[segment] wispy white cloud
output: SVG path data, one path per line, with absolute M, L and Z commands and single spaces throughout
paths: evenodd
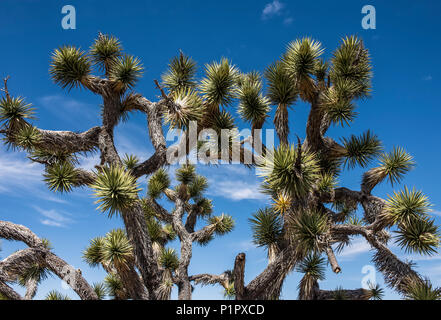
M 36 211 L 42 215 L 40 222 L 45 225 L 57 227 L 65 227 L 69 224 L 73 223 L 74 222 L 69 216 L 69 214 L 52 209 L 49 210 L 43 209 L 37 206 L 33 206 L 33 207 Z
M 344 248 L 343 250 L 338 256 L 344 260 L 350 260 L 361 254 L 368 252 L 371 248 L 364 238 L 356 238 L 356 239 L 352 241 L 350 245 Z
M 38 183 L 41 183 L 41 165 L 27 161 L 20 153 L 9 153 L 0 151 L 0 192 L 11 192 L 17 189 L 28 189 Z
M 275 16 L 281 15 L 282 14 L 282 10 L 285 6 L 285 4 L 277 0 L 273 0 L 273 1 L 265 5 L 265 6 L 262 12 L 262 19 L 265 20 L 269 19 Z
M 83 102 L 73 98 L 61 95 L 46 95 L 38 99 L 39 104 L 44 108 L 59 118 L 70 123 L 77 123 L 80 119 L 82 123 L 86 120 L 91 121 L 97 120 L 100 112 L 100 106 L 92 104 Z
M 425 81 L 429 81 L 433 80 L 433 79 L 432 75 L 427 75 L 423 77 L 424 82 Z
M 260 192 L 258 183 L 248 182 L 240 180 L 225 180 L 223 181 L 218 181 L 214 182 L 212 195 L 219 196 L 230 199 L 235 201 L 246 200 L 244 199 L 253 200 L 264 200 L 269 198 Z
M 283 22 L 285 25 L 289 25 L 293 23 L 292 22 L 295 20 L 291 17 L 288 17 L 284 19 Z

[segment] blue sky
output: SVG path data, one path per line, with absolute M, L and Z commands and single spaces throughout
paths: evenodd
M 177 54 L 179 49 L 192 56 L 200 67 L 223 56 L 230 58 L 244 72 L 255 70 L 261 71 L 280 56 L 289 42 L 299 37 L 310 36 L 322 42 L 328 58 L 337 46 L 342 36 L 355 34 L 363 38 L 371 53 L 374 71 L 372 98 L 359 103 L 359 117 L 350 128 L 332 127 L 328 135 L 338 138 L 370 129 L 382 139 L 386 151 L 400 145 L 415 157 L 418 166 L 405 178 L 404 184 L 424 191 L 434 205 L 433 217 L 441 225 L 441 198 L 439 161 L 441 154 L 439 147 L 441 110 L 439 95 L 441 80 L 441 65 L 438 58 L 441 47 L 441 3 L 437 1 L 272 1 L 268 0 L 182 1 L 73 1 L 31 1 L 1 0 L 0 5 L 0 77 L 11 75 L 10 90 L 14 95 L 22 95 L 37 108 L 39 128 L 82 131 L 99 124 L 99 98 L 83 90 L 64 91 L 51 82 L 48 75 L 50 52 L 62 44 L 72 44 L 87 49 L 99 31 L 113 34 L 120 38 L 127 52 L 139 56 L 147 70 L 135 90 L 154 100 L 158 94 L 153 83 L 164 71 L 170 58 Z M 49 192 L 41 181 L 42 166 L 27 161 L 24 154 L 10 152 L 0 147 L 0 219 L 26 225 L 40 236 L 50 239 L 56 253 L 81 270 L 90 282 L 102 281 L 104 274 L 102 270 L 89 268 L 80 258 L 90 239 L 122 225 L 118 218 L 109 219 L 97 211 L 90 190 L 82 189 L 65 196 Z M 255 191 L 260 182 L 253 172 L 238 165 L 199 169 L 207 176 L 211 184 L 208 194 L 213 200 L 216 213 L 229 212 L 236 220 L 236 229 L 230 234 L 215 240 L 207 247 L 195 246 L 190 273 L 219 273 L 232 267 L 235 255 L 242 251 L 247 253 L 246 281 L 253 279 L 266 266 L 266 252 L 252 245 L 248 219 L 252 213 L 268 204 L 268 199 Z M 343 272 L 335 276 L 328 267 L 327 279 L 320 284 L 322 288 L 333 289 L 340 285 L 346 288 L 358 288 L 363 277 L 362 266 L 371 265 L 369 247 L 360 239 L 354 239 L 354 245 L 338 256 Z M 133 153 L 144 159 L 152 154 L 152 146 L 148 140 L 144 117 L 138 114 L 117 128 L 116 141 L 120 153 Z M 441 254 L 430 257 L 411 257 L 400 251 L 392 244 L 393 251 L 403 258 L 412 258 L 417 264 L 417 270 L 430 277 L 436 286 L 441 286 Z M 303 138 L 309 107 L 299 102 L 290 113 L 291 131 Z M 68 4 L 76 6 L 77 30 L 62 30 L 61 25 L 61 7 Z M 361 8 L 367 4 L 375 5 L 378 22 L 374 31 L 361 28 Z M 75 298 L 74 292 L 62 288 L 59 278 L 49 278 L 40 287 L 36 298 L 43 298 L 49 290 L 56 289 Z M 363 170 L 355 169 L 343 174 L 340 185 L 358 190 Z M 196 287 L 194 299 L 221 299 L 221 287 Z M 300 275 L 294 272 L 289 277 L 284 287 L 282 298 L 295 299 Z M 2 241 L 2 258 L 24 245 Z M 392 193 L 392 188 L 384 183 L 375 190 L 376 195 L 384 197 Z M 90 168 L 96 159 L 83 159 L 83 165 Z M 387 289 L 386 298 L 400 298 L 397 294 Z M 377 282 L 383 283 L 382 275 L 377 272 Z M 246 125 L 238 121 L 242 129 Z M 145 179 L 139 182 L 145 187 Z M 236 113 L 234 105 L 229 108 Z

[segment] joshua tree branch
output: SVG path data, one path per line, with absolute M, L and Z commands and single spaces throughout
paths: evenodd
M 8 222 L 0 221 L 0 238 L 11 240 L 21 241 L 27 244 L 30 248 L 22 250 L 10 256 L 11 260 L 3 261 L 0 270 L 4 270 L 0 275 L 13 274 L 22 271 L 25 266 L 29 266 L 30 263 L 37 262 L 51 271 L 59 277 L 67 282 L 76 293 L 84 300 L 97 299 L 95 292 L 83 277 L 80 270 L 76 270 L 62 259 L 57 256 L 45 248 L 43 242 L 31 231 L 26 227 Z M 8 262 L 15 261 L 12 263 Z
M 20 295 L 4 282 L 0 280 L 0 293 L 4 295 L 7 298 L 11 300 L 23 300 L 23 299 Z

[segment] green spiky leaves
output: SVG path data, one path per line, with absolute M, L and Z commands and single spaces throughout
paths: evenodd
M 104 250 L 104 246 L 106 241 L 104 237 L 95 237 L 97 238 L 93 238 L 90 242 L 90 245 L 84 250 L 83 255 L 83 260 L 87 262 L 91 267 L 95 267 L 99 265 L 104 261 L 103 254 Z
M 109 70 L 113 63 L 115 63 L 122 53 L 122 47 L 120 41 L 115 37 L 111 35 L 104 35 L 100 33 L 98 37 L 95 41 L 90 48 L 90 55 L 94 63 L 102 70 Z
M 59 292 L 55 290 L 52 290 L 46 295 L 45 300 L 71 300 L 71 298 L 70 297 Z
M 57 162 L 47 168 L 44 175 L 45 179 L 44 180 L 48 186 L 51 191 L 60 192 L 68 192 L 72 191 L 72 188 L 77 185 L 78 181 L 78 175 L 76 170 L 72 163 L 66 162 Z
M 285 105 L 287 106 L 293 104 L 297 98 L 297 93 L 296 89 L 295 84 L 292 79 L 288 74 L 282 62 L 278 61 L 269 66 L 265 71 L 265 76 L 268 82 L 268 91 L 267 96 L 272 104 L 277 105 Z
M 231 103 L 236 96 L 237 83 L 239 72 L 237 68 L 227 59 L 223 58 L 220 62 L 214 62 L 205 66 L 206 76 L 201 82 L 200 89 L 204 97 L 209 104 L 218 106 L 223 105 L 225 106 Z
M 270 208 L 266 208 L 264 209 L 260 209 L 255 213 L 252 216 L 249 220 L 252 229 L 253 237 L 253 243 L 260 247 L 264 246 L 267 247 L 272 244 L 276 244 L 282 238 L 283 234 L 283 221 L 281 216 L 276 212 Z
M 411 224 L 415 220 L 426 217 L 430 210 L 431 205 L 427 198 L 421 191 L 417 191 L 414 189 L 410 191 L 406 186 L 403 191 L 398 192 L 394 192 L 393 196 L 388 198 L 387 202 L 387 206 L 385 212 L 387 218 L 392 224 L 401 223 Z
M 51 77 L 56 84 L 60 85 L 63 89 L 67 88 L 68 90 L 79 87 L 82 84 L 84 84 L 85 78 L 90 74 L 91 64 L 85 52 L 73 46 L 64 46 L 55 50 L 53 54 L 52 53 L 50 68 L 49 70 Z
M 355 111 L 356 107 L 351 101 L 351 99 L 346 96 L 342 91 L 346 91 L 338 85 L 347 82 L 339 82 L 337 85 L 331 87 L 325 91 L 321 97 L 322 104 L 321 105 L 328 117 L 330 122 L 334 124 L 339 124 L 343 127 L 345 125 L 349 125 L 355 118 L 359 114 Z
M 288 74 L 295 82 L 296 86 L 301 98 L 305 101 L 313 102 L 316 87 L 314 81 L 311 76 L 315 73 L 316 68 L 319 58 L 323 52 L 321 45 L 321 43 L 309 38 L 304 38 L 293 41 L 289 44 L 286 52 L 283 58 L 284 65 Z
M 199 121 L 202 117 L 204 113 L 204 106 L 202 98 L 192 89 L 184 88 L 175 90 L 172 94 L 172 98 L 174 105 L 170 106 L 166 111 L 164 115 L 165 123 L 170 125 L 172 129 L 173 128 L 178 128 L 180 129 L 188 127 L 190 121 Z
M 175 271 L 178 268 L 179 264 L 179 260 L 177 255 L 174 249 L 170 248 L 166 248 L 168 249 L 163 249 L 159 257 L 159 263 L 163 268 L 171 271 Z
M 370 190 L 374 188 L 377 184 L 386 179 L 393 185 L 401 182 L 405 174 L 413 168 L 415 164 L 411 155 L 409 155 L 403 148 L 398 147 L 393 149 L 393 151 L 389 153 L 383 153 L 380 157 L 380 166 L 372 169 L 365 173 L 363 177 L 363 184 L 367 186 Z
M 206 178 L 202 176 L 199 175 L 198 174 L 188 186 L 188 190 L 191 198 L 200 198 L 204 192 L 208 187 L 208 182 Z
M 34 110 L 31 106 L 33 105 L 25 103 L 24 98 L 20 97 L 0 97 L 0 122 L 4 121 L 8 122 L 10 127 L 14 128 L 14 124 L 18 122 L 23 119 L 34 119 Z
M 362 167 L 366 167 L 370 161 L 380 153 L 382 149 L 381 143 L 377 136 L 372 134 L 369 130 L 358 137 L 352 134 L 350 138 L 343 138 L 343 144 L 345 151 L 343 155 L 345 159 L 344 161 L 344 165 L 350 168 L 354 168 L 357 164 Z
M 133 261 L 133 249 L 125 233 L 122 229 L 116 229 L 109 232 L 103 237 L 98 237 L 91 240 L 89 246 L 83 251 L 83 258 L 90 266 L 95 267 L 101 265 L 108 271 L 109 266 L 115 267 L 119 270 L 123 270 L 127 268 L 129 264 Z
M 124 269 L 128 267 L 128 263 L 133 260 L 133 249 L 128 238 L 123 230 L 119 229 L 115 229 L 106 234 L 105 240 L 103 248 L 103 260 L 113 265 L 118 269 Z
M 339 91 L 338 86 L 342 86 L 344 82 L 344 88 L 351 90 L 339 93 L 345 95 L 348 99 L 365 97 L 370 93 L 372 73 L 369 54 L 362 41 L 355 36 L 351 36 L 343 39 L 340 47 L 333 53 L 332 64 L 330 74 L 332 83 L 336 85 L 336 90 Z
M 307 255 L 297 266 L 296 271 L 304 274 L 298 286 L 299 292 L 299 299 L 302 300 L 312 299 L 314 295 L 314 288 L 317 284 L 317 281 L 325 279 L 325 259 L 318 254 L 314 252 Z
M 322 242 L 322 238 L 329 230 L 328 218 L 326 215 L 316 211 L 303 211 L 297 215 L 288 219 L 289 222 L 288 229 L 291 239 L 299 245 L 305 253 L 314 251 L 315 252 L 322 251 L 324 243 Z
M 196 175 L 195 168 L 193 165 L 189 164 L 185 164 L 180 167 L 180 168 L 176 170 L 176 179 L 181 183 L 185 185 L 187 185 L 195 179 Z
M 23 149 L 29 151 L 33 149 L 35 145 L 39 143 L 40 139 L 40 131 L 35 127 L 31 125 L 25 125 L 16 133 L 13 140 L 14 144 Z
M 196 69 L 196 63 L 189 57 L 180 52 L 179 56 L 175 57 L 170 61 L 169 65 L 169 69 L 162 75 L 162 79 L 163 85 L 167 88 L 172 92 L 184 89 L 193 89 L 196 85 L 195 77 Z
M 138 163 L 139 163 L 139 159 L 137 156 L 133 155 L 131 155 L 125 154 L 124 158 L 122 160 L 123 164 L 127 171 L 128 170 L 133 170 Z
M 319 178 L 320 168 L 314 154 L 306 150 L 302 150 L 300 146 L 290 146 L 280 145 L 274 152 L 272 156 L 267 159 L 260 166 L 259 176 L 264 177 L 264 189 L 271 193 L 285 193 L 293 198 L 301 198 L 309 192 L 318 178 Z
M 134 177 L 128 172 L 121 167 L 111 165 L 113 166 L 102 168 L 102 171 L 98 172 L 96 180 L 90 187 L 94 190 L 94 194 L 98 199 L 95 203 L 99 204 L 99 209 L 104 212 L 107 212 L 110 217 L 129 208 L 137 201 L 138 197 L 139 188 Z
M 261 128 L 270 109 L 269 104 L 269 100 L 261 94 L 262 84 L 260 80 L 254 80 L 251 78 L 246 78 L 241 85 L 238 90 L 238 95 L 240 102 L 238 108 L 238 112 L 242 118 L 246 121 L 252 122 L 255 128 Z
M 417 219 L 413 219 L 408 223 L 400 223 L 398 232 L 396 230 L 397 235 L 396 239 L 400 247 L 407 252 L 430 255 L 436 253 L 440 243 L 440 236 L 438 228 L 434 223 L 434 221 L 426 218 L 421 218 Z
M 160 168 L 152 175 L 148 182 L 148 190 L 147 192 L 149 197 L 153 199 L 156 199 L 161 196 L 161 195 L 170 185 L 170 179 L 165 169 L 161 168 Z
M 412 281 L 406 289 L 406 299 L 411 300 L 441 300 L 441 288 L 434 288 L 431 282 L 427 278 L 424 282 L 420 281 Z
M 93 289 L 98 298 L 98 300 L 102 300 L 106 297 L 107 293 L 107 289 L 104 283 L 94 283 L 92 286 Z
M 310 253 L 301 261 L 297 267 L 296 271 L 302 273 L 309 277 L 312 277 L 316 281 L 325 279 L 325 267 L 326 263 L 325 259 L 316 253 Z
M 234 227 L 235 224 L 233 219 L 232 216 L 225 214 L 221 214 L 223 215 L 211 217 L 207 220 L 209 220 L 209 224 L 214 225 L 215 225 L 215 233 L 219 235 L 223 235 L 228 233 L 232 231 Z
M 319 181 L 317 184 L 317 189 L 322 192 L 330 192 L 335 189 L 337 185 L 337 181 L 335 176 L 333 174 L 329 173 L 325 173 L 320 175 Z
M 130 88 L 134 87 L 136 83 L 141 77 L 143 73 L 143 68 L 140 60 L 133 56 L 129 55 L 125 55 L 120 57 L 113 63 L 111 68 L 109 72 L 109 78 L 114 84 L 114 89 L 119 92 L 123 92 Z

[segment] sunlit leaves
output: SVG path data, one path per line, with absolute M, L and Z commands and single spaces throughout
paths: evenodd
M 317 252 L 322 250 L 324 244 L 322 241 L 322 237 L 329 231 L 328 217 L 320 212 L 314 211 L 303 211 L 292 217 L 289 217 L 288 231 L 291 238 L 294 242 L 298 243 L 299 247 L 306 252 L 316 251 Z
M 162 79 L 163 85 L 171 91 L 177 91 L 177 90 L 194 88 L 196 85 L 195 77 L 196 69 L 196 63 L 189 57 L 180 52 L 179 56 L 174 57 L 169 64 L 169 69 L 162 75 Z
M 200 89 L 204 97 L 209 104 L 219 105 L 223 105 L 225 106 L 231 103 L 236 96 L 236 90 L 237 88 L 236 84 L 238 79 L 239 73 L 238 69 L 227 59 L 223 58 L 220 62 L 214 62 L 205 66 L 206 76 L 201 82 Z
M 305 195 L 313 186 L 319 176 L 320 168 L 314 154 L 306 150 L 302 150 L 297 146 L 290 146 L 280 145 L 274 152 L 273 156 L 268 158 L 263 164 L 259 166 L 259 175 L 264 177 L 265 188 L 276 193 L 283 192 L 294 198 L 299 198 Z
M 96 180 L 91 186 L 94 191 L 94 195 L 99 199 L 95 202 L 100 205 L 98 208 L 102 211 L 108 213 L 110 217 L 117 213 L 119 213 L 131 207 L 138 198 L 139 189 L 135 179 L 132 175 L 121 167 L 117 166 L 103 167 L 102 170 L 98 172 Z
M 170 248 L 166 248 L 168 249 L 163 249 L 159 257 L 159 264 L 165 269 L 169 269 L 167 270 L 173 271 L 177 269 L 179 265 L 179 260 L 177 255 L 174 249 Z
M 148 190 L 147 192 L 149 197 L 155 199 L 161 196 L 161 195 L 164 191 L 164 190 L 170 186 L 170 179 L 165 169 L 161 168 L 160 168 L 151 176 L 148 182 Z
M 369 162 L 376 156 L 380 153 L 382 149 L 380 141 L 376 135 L 373 135 L 369 130 L 358 137 L 352 134 L 350 138 L 343 138 L 343 144 L 345 151 L 343 156 L 345 157 L 344 165 L 350 168 L 354 168 L 357 164 L 362 167 L 366 167 Z
M 174 105 L 170 106 L 166 111 L 164 115 L 165 123 L 170 125 L 171 128 L 178 128 L 180 129 L 188 127 L 190 121 L 197 121 L 201 119 L 204 113 L 204 106 L 202 98 L 192 89 L 185 88 L 181 88 L 176 90 L 172 94 L 172 98 Z
M 401 223 L 397 232 L 396 230 L 398 245 L 407 252 L 430 255 L 436 253 L 440 243 L 440 236 L 438 228 L 434 223 L 434 221 L 426 218 L 421 218 L 417 219 L 413 219 L 407 223 Z
M 120 57 L 113 63 L 111 68 L 109 72 L 109 79 L 114 83 L 114 87 L 116 91 L 121 92 L 133 87 L 142 75 L 143 73 L 143 67 L 139 59 L 130 55 L 125 55 Z
M 57 162 L 47 168 L 44 176 L 44 180 L 48 186 L 51 191 L 60 192 L 68 192 L 72 191 L 72 188 L 77 184 L 78 180 L 78 175 L 75 168 L 71 163 L 67 162 Z
M 402 222 L 403 223 L 411 223 L 411 222 L 427 215 L 430 210 L 431 205 L 427 198 L 421 191 L 411 190 L 410 191 L 406 186 L 403 191 L 398 192 L 394 192 L 394 195 L 388 198 L 385 213 L 388 219 L 390 219 L 393 224 Z
M 230 215 L 224 214 L 223 214 L 219 216 L 214 216 L 209 218 L 209 224 L 215 225 L 215 233 L 219 235 L 223 235 L 232 231 L 234 227 L 235 224 L 233 219 Z
M 64 46 L 55 50 L 53 54 L 52 54 L 49 72 L 53 81 L 59 85 L 64 89 L 65 88 L 70 89 L 78 87 L 83 84 L 84 80 L 90 73 L 91 64 L 85 52 L 73 46 Z
M 276 244 L 282 237 L 283 233 L 283 221 L 280 215 L 273 210 L 269 208 L 260 209 L 255 213 L 252 216 L 249 220 L 253 234 L 253 243 L 260 247 L 264 246 L 268 246 L 272 244 Z
M 114 62 L 122 55 L 122 47 L 120 41 L 115 37 L 111 35 L 104 35 L 100 33 L 98 37 L 94 42 L 90 48 L 90 55 L 94 63 L 99 66 L 101 70 L 109 69 Z

